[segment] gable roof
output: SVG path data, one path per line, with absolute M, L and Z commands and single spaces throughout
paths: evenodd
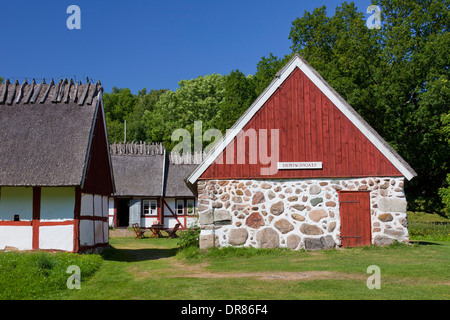
M 349 120 L 399 171 L 404 176 L 409 180 L 417 175 L 415 172 L 398 154 L 337 92 L 299 55 L 295 54 L 291 60 L 277 73 L 275 78 L 271 83 L 237 121 L 219 142 L 213 148 L 202 163 L 187 177 L 186 182 L 191 187 L 213 163 L 246 125 L 264 105 L 296 68 L 299 68 L 306 76 Z
M 113 196 L 140 196 L 144 197 L 155 196 L 162 196 L 163 192 L 163 177 L 165 159 L 164 155 L 111 155 L 114 170 L 114 174 L 116 186 L 116 191 Z
M 26 80 L 20 85 L 17 81 L 11 84 L 8 79 L 0 87 L 0 186 L 83 186 L 86 167 L 95 119 L 99 109 L 99 103 L 102 99 L 103 89 L 98 81 L 96 84 L 84 83 L 62 80 L 55 84 L 53 80 L 48 85 L 44 81 L 37 85 L 34 80 L 30 85 Z
M 124 144 L 114 144 L 110 146 L 111 157 L 112 159 L 116 184 L 116 191 L 112 196 L 129 197 L 157 197 L 161 196 L 170 197 L 193 197 L 192 191 L 188 188 L 184 182 L 184 178 L 196 167 L 196 164 L 186 163 L 172 154 L 167 154 L 165 149 L 162 144 L 130 143 Z

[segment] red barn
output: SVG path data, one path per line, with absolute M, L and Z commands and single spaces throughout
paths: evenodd
M 190 187 L 198 192 L 199 219 L 202 230 L 200 240 L 201 247 L 234 245 L 238 246 L 303 248 L 313 250 L 339 246 L 384 245 L 397 241 L 408 241 L 408 236 L 404 179 L 411 179 L 417 174 L 304 59 L 296 54 L 277 75 L 273 81 L 219 142 L 204 161 L 189 176 L 186 181 Z

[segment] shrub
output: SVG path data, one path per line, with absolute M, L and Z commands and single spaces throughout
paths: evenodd
M 184 249 L 190 247 L 199 247 L 199 242 L 200 228 L 196 227 L 192 228 L 188 228 L 187 230 L 179 232 L 178 246 L 180 249 Z

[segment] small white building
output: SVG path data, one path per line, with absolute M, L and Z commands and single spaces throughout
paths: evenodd
M 107 140 L 107 136 L 102 96 L 103 90 L 99 82 L 95 84 L 83 84 L 65 80 L 55 83 L 46 84 L 44 80 L 41 84 L 23 82 L 20 86 L 18 82 L 11 84 L 7 79 L 4 84 L 0 84 L 0 135 L 2 143 L 0 149 L 0 250 L 8 249 L 29 250 L 57 250 L 73 252 L 80 252 L 107 246 L 109 242 L 108 231 L 108 198 L 114 191 L 114 181 Z
M 198 219 L 197 212 L 197 201 L 192 192 L 185 184 L 184 179 L 196 166 L 192 161 L 185 161 L 179 156 L 168 154 L 162 144 L 129 143 L 125 144 L 112 144 L 110 149 L 116 184 L 116 191 L 109 200 L 109 225 L 114 228 L 129 227 L 136 223 L 145 229 L 156 223 L 163 224 L 165 228 L 172 228 L 180 222 L 180 229 L 185 229 L 196 224 Z

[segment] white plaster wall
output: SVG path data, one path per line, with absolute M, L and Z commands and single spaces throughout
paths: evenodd
M 94 211 L 93 199 L 93 195 L 89 194 L 85 194 L 83 193 L 81 197 L 81 206 L 80 213 L 83 217 L 83 215 L 88 216 L 93 216 L 94 214 L 93 209 Z
M 114 225 L 114 216 L 115 212 L 114 203 L 114 198 L 109 198 L 108 205 L 109 224 L 109 226 L 113 227 Z
M 188 217 L 187 220 L 186 225 L 187 223 L 186 228 L 197 227 L 199 226 L 198 219 L 198 217 Z
M 93 221 L 89 220 L 80 220 L 80 246 L 93 246 L 94 244 L 94 228 Z
M 141 222 L 140 226 L 143 227 L 149 227 L 158 221 L 158 220 L 157 216 L 144 216 L 146 217 L 141 217 Z
M 164 204 L 164 227 L 167 228 L 173 228 L 178 222 L 175 217 L 171 214 L 170 210 Z M 176 217 L 176 213 L 175 206 L 176 205 L 175 198 L 164 198 L 165 201 L 175 215 Z M 184 217 L 182 218 L 177 216 L 181 223 L 184 224 Z
M 40 217 L 41 221 L 74 220 L 75 195 L 75 187 L 42 187 L 41 190 L 41 200 Z
M 109 209 L 108 207 L 109 197 L 105 196 L 102 196 L 102 216 L 104 217 L 108 217 Z
M 99 217 L 103 216 L 102 203 L 102 196 L 98 195 L 94 195 L 94 216 L 99 216 Z
M 32 250 L 32 226 L 0 226 L 0 250 L 4 250 L 6 246 L 14 247 L 20 250 Z
M 39 249 L 49 249 L 69 251 L 73 251 L 74 234 L 74 230 L 73 225 L 64 225 L 60 226 L 43 226 L 39 227 Z
M 104 243 L 109 243 L 109 228 L 108 223 L 104 222 L 103 225 Z
M 97 244 L 104 243 L 103 236 L 103 230 L 104 232 L 103 225 L 103 221 L 94 221 L 95 232 L 94 237 L 95 235 L 95 244 Z
M 0 220 L 13 220 L 15 214 L 19 214 L 20 219 L 21 221 L 32 220 L 33 200 L 33 188 L 29 187 L 2 187 L 0 190 Z

